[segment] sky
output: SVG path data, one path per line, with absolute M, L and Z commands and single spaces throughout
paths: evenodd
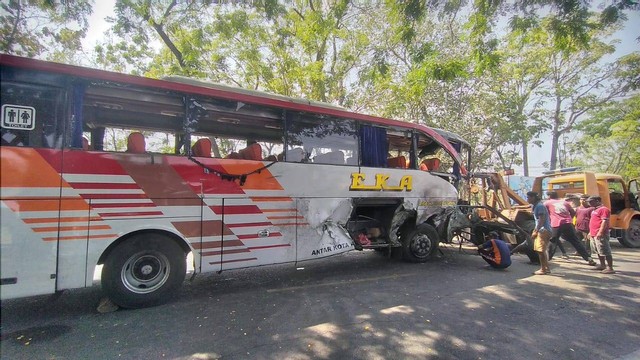
M 83 42 L 84 49 L 91 49 L 99 41 L 100 41 L 109 28 L 110 24 L 105 21 L 106 16 L 113 16 L 114 0 L 100 0 L 95 3 L 94 7 L 94 11 L 89 20 L 90 28 L 87 36 Z M 636 39 L 640 34 L 637 29 L 640 25 L 640 12 L 636 11 L 630 13 L 623 29 L 615 33 L 611 39 L 619 39 L 620 43 L 616 47 L 616 52 L 610 57 L 609 61 L 629 53 L 636 51 L 640 51 L 640 44 Z M 547 169 L 542 164 L 549 161 L 551 152 L 550 135 L 545 133 L 541 137 L 544 141 L 543 147 L 529 146 L 529 176 L 537 176 Z M 523 171 L 522 167 L 514 167 L 516 175 L 522 175 Z M 574 138 L 567 138 L 568 142 Z

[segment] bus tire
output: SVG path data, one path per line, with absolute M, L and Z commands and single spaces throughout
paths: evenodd
M 157 305 L 167 301 L 183 283 L 186 273 L 186 255 L 182 248 L 174 241 L 165 235 L 154 233 L 146 233 L 136 235 L 116 247 L 108 256 L 102 269 L 101 282 L 103 290 L 112 302 L 123 308 L 139 308 Z
M 633 218 L 630 222 L 628 228 L 623 232 L 622 237 L 619 238 L 619 242 L 624 246 L 630 248 L 636 248 L 640 247 L 640 218 Z
M 438 250 L 439 240 L 437 232 L 435 228 L 428 224 L 420 224 L 406 235 L 402 240 L 402 259 L 408 262 L 420 263 L 425 262 Z

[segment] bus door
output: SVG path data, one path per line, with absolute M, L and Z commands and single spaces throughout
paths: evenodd
M 3 68 L 1 89 L 2 119 L 0 136 L 2 140 L 0 178 L 1 246 L 0 251 L 1 293 L 2 299 L 51 293 L 56 290 L 57 270 L 59 220 L 61 209 L 61 182 L 60 171 L 62 163 L 61 151 L 64 129 L 63 120 L 66 109 L 64 105 L 65 91 L 58 87 L 28 83 L 29 75 L 10 68 Z M 47 80 L 45 75 L 38 80 Z

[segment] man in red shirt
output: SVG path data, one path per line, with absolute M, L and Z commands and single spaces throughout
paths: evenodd
M 602 205 L 601 197 L 597 196 L 591 196 L 588 200 L 590 206 L 595 207 L 591 214 L 589 225 L 589 234 L 591 238 L 591 248 L 598 254 L 600 265 L 594 268 L 596 270 L 601 270 L 603 274 L 612 274 L 616 272 L 613 269 L 613 262 L 610 244 L 609 241 L 609 228 L 610 210 L 606 207 Z
M 587 200 L 590 196 L 585 194 L 580 196 L 581 205 L 576 210 L 576 222 L 575 226 L 577 231 L 578 231 L 577 235 L 583 240 L 587 252 L 591 255 L 589 234 L 589 227 L 591 212 L 595 209 L 589 205 Z
M 552 235 L 551 242 L 560 242 L 560 237 L 561 237 L 568 241 L 576 250 L 583 259 L 588 262 L 589 265 L 593 266 L 597 265 L 590 256 L 581 241 L 577 238 L 575 228 L 573 225 L 573 217 L 576 213 L 571 206 L 566 202 L 558 198 L 558 195 L 554 190 L 547 193 L 549 200 L 545 201 L 544 206 L 548 209 L 552 230 Z

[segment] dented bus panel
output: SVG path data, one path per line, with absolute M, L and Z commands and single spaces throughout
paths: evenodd
M 467 173 L 458 149 L 462 140 L 450 133 L 415 124 L 354 113 L 338 107 L 189 80 L 156 80 L 2 55 L 2 137 L 0 193 L 2 299 L 52 293 L 59 290 L 91 286 L 97 265 L 102 265 L 101 282 L 105 294 L 118 305 L 131 308 L 154 305 L 167 300 L 179 288 L 185 276 L 187 254 L 192 253 L 194 273 L 226 270 L 317 259 L 354 250 L 378 249 L 411 262 L 427 261 L 447 235 L 441 226 L 444 210 L 457 205 L 457 182 Z M 118 148 L 108 135 L 121 131 L 128 135 L 126 149 Z M 173 147 L 151 148 L 152 141 L 174 139 Z M 223 153 L 219 147 L 225 144 L 234 145 Z

